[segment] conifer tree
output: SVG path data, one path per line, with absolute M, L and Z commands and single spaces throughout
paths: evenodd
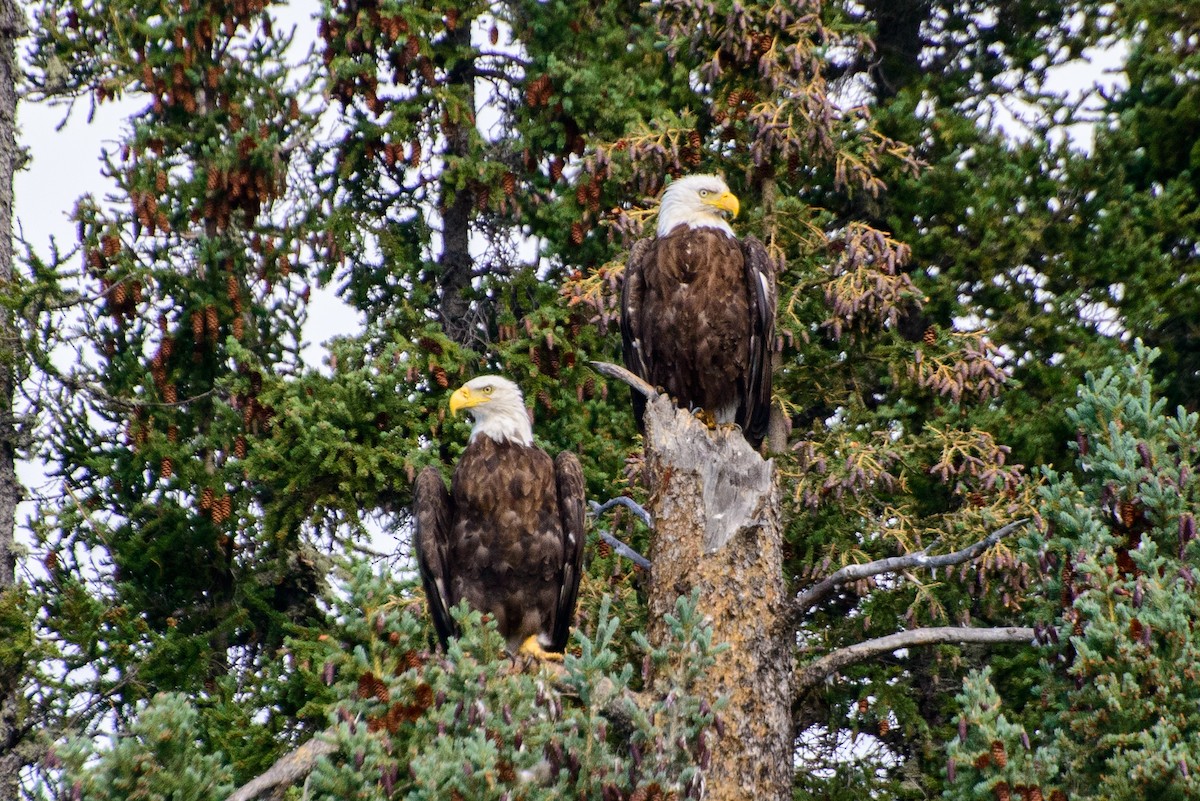
M 259 709 L 290 707 L 269 685 L 280 671 L 275 663 L 288 627 L 314 618 L 322 574 L 299 528 L 270 528 L 273 497 L 247 472 L 247 459 L 271 427 L 274 411 L 262 401 L 264 377 L 299 369 L 299 335 L 307 295 L 304 191 L 294 164 L 313 118 L 300 110 L 305 91 L 284 68 L 288 33 L 276 29 L 261 0 L 187 0 L 172 7 L 120 0 L 102 3 L 46 2 L 35 8 L 38 39 L 34 66 L 44 77 L 55 71 L 63 92 L 87 93 L 97 103 L 128 94 L 146 98 L 115 150 L 106 152 L 102 170 L 114 186 L 111 199 L 82 198 L 77 207 L 80 270 L 52 277 L 61 292 L 75 293 L 74 315 L 54 322 L 77 361 L 58 372 L 58 406 L 41 451 L 62 490 L 61 501 L 41 504 L 34 532 L 46 570 L 40 589 L 44 634 L 60 653 L 52 707 L 80 727 L 109 709 L 120 726 L 139 701 L 173 690 L 239 708 L 234 697 L 258 698 Z M 233 754 L 252 768 L 267 757 L 249 729 Z M 253 724 L 270 733 L 294 723 L 266 715 Z M 242 709 L 242 723 L 254 718 L 254 709 Z
M 1030 797 L 1035 791 L 1047 799 L 1089 799 L 1192 798 L 1200 791 L 1200 700 L 1194 675 L 1199 652 L 1193 628 L 1199 614 L 1195 580 L 1200 567 L 1195 520 L 1200 489 L 1194 470 L 1200 447 L 1200 418 L 1179 408 L 1172 414 L 1153 386 L 1151 363 L 1159 354 L 1138 344 L 1124 367 L 1089 376 L 1069 417 L 1078 430 L 1075 449 L 1079 472 L 1074 476 L 1048 469 L 1036 525 L 1022 541 L 1022 557 L 1039 578 L 1027 602 L 1042 640 L 1038 669 L 1024 673 L 1024 689 L 1000 699 L 986 672 L 966 681 L 960 698 L 959 737 L 950 743 L 947 798 Z
M 466 425 L 445 417 L 445 394 L 466 375 L 504 371 L 524 387 L 540 441 L 581 454 L 592 497 L 648 496 L 626 398 L 586 366 L 617 354 L 616 306 L 626 245 L 652 228 L 654 203 L 665 182 L 688 171 L 724 172 L 748 212 L 736 227 L 765 241 L 779 262 L 781 295 L 772 450 L 783 479 L 785 577 L 799 601 L 779 630 L 800 665 L 794 721 L 805 768 L 797 773 L 796 797 L 914 797 L 940 791 L 940 746 L 953 730 L 952 688 L 983 653 L 954 647 L 955 636 L 1023 622 L 1034 573 L 1003 536 L 1035 507 L 1035 488 L 1022 459 L 1055 453 L 1064 427 L 1052 404 L 1072 393 L 1078 364 L 1100 363 L 1115 343 L 1080 313 L 1104 283 L 1073 288 L 1067 264 L 1081 264 L 1113 230 L 1084 226 L 1063 236 L 1047 199 L 1068 192 L 1059 174 L 1088 179 L 1095 164 L 1040 140 L 1022 150 L 984 125 L 971 97 L 1002 78 L 987 46 L 1024 44 L 1003 66 L 1039 77 L 1063 27 L 1053 4 L 1035 4 L 1011 31 L 979 28 L 983 4 L 886 29 L 883 3 L 801 9 L 779 3 L 484 3 L 330 0 L 319 14 L 317 52 L 289 76 L 272 5 L 255 0 L 188 0 L 168 11 L 137 0 L 41 3 L 37 68 L 98 99 L 144 90 L 147 104 L 106 166 L 120 200 L 80 203 L 83 310 L 73 324 L 80 365 L 60 376 L 65 410 L 45 447 L 67 494 L 40 511 L 38 555 L 47 561 L 43 612 L 67 673 L 45 693 L 65 713 L 68 695 L 87 685 L 129 732 L 136 714 L 184 720 L 184 705 L 148 701 L 164 689 L 196 696 L 202 747 L 242 785 L 310 731 L 332 727 L 313 785 L 329 795 L 427 793 L 452 785 L 466 797 L 490 797 L 496 775 L 544 768 L 515 742 L 503 708 L 532 710 L 553 788 L 650 796 L 649 750 L 634 750 L 586 704 L 553 713 L 526 676 L 506 677 L 491 633 L 473 630 L 447 657 L 426 655 L 429 631 L 411 609 L 412 587 L 357 573 L 341 586 L 361 607 L 321 606 L 328 557 L 359 547 L 372 517 L 402 541 L 391 567 L 403 573 L 410 479 L 426 464 L 452 465 L 466 439 Z M 643 657 L 641 575 L 597 548 L 581 593 L 581 620 L 593 620 L 607 593 L 621 627 L 589 629 L 579 663 L 608 678 Z M 327 370 L 303 368 L 296 351 L 309 280 L 333 283 L 367 323 L 363 333 L 332 344 Z M 945 42 L 968 36 L 985 53 L 964 64 L 940 53 L 923 81 L 913 68 L 914 42 L 931 30 Z M 390 711 L 467 676 L 464 714 L 492 722 L 496 737 L 475 737 L 450 703 Z M 695 720 L 668 762 L 683 794 L 710 743 Z M 1118 221 L 1127 162 L 1091 183 L 1107 191 L 1076 206 Z M 628 775 L 610 788 L 563 755 L 585 740 Z M 1187 205 L 1179 181 L 1163 206 L 1149 181 L 1134 220 L 1153 228 Z M 1002 694 L 1026 680 L 1030 657 L 1018 653 L 992 670 Z M 330 100 L 320 128 L 306 111 L 308 85 Z M 644 551 L 649 531 L 628 517 L 612 524 Z M 857 103 L 855 78 L 871 75 L 874 106 Z M 988 719 L 1009 756 L 1014 728 Z M 974 172 L 958 166 L 971 146 L 986 156 Z M 1101 30 L 1092 16 L 1062 53 Z M 1032 245 L 1014 217 L 1050 232 Z M 1139 165 L 1139 139 L 1112 138 Z M 620 724 L 648 741 L 654 720 Z M 1055 293 L 1055 315 L 1040 315 L 1045 287 Z M 844 761 L 848 738 L 873 745 Z M 1147 283 L 1147 307 L 1167 290 Z

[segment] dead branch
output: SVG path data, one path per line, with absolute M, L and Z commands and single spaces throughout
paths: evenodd
M 841 585 L 854 582 L 872 576 L 913 568 L 935 568 L 956 565 L 977 558 L 1000 540 L 1028 521 L 1026 517 L 1005 525 L 982 540 L 956 552 L 929 557 L 927 549 L 897 557 L 892 557 L 861 564 L 847 565 L 811 587 L 799 593 L 792 603 L 792 622 L 798 622 L 809 613 L 812 608 L 835 592 Z
M 601 361 L 592 361 L 591 365 L 597 372 L 625 383 L 649 399 L 657 397 L 659 393 L 648 383 L 627 369 L 618 365 Z
M 855 644 L 832 652 L 799 669 L 796 676 L 796 686 L 799 691 L 811 689 L 842 668 L 868 660 L 880 654 L 908 647 L 952 643 L 968 643 L 995 644 L 1024 642 L 1033 643 L 1036 635 L 1032 627 L 1008 627 L 986 628 L 958 627 L 935 627 L 904 631 Z
M 252 801 L 280 788 L 288 787 L 305 779 L 315 767 L 319 757 L 335 752 L 338 748 L 335 744 L 317 735 L 278 759 L 267 771 L 251 780 L 229 796 L 225 801 Z

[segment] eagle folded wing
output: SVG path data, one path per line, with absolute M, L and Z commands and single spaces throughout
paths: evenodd
M 414 538 L 417 561 L 425 592 L 428 608 L 440 641 L 445 646 L 449 638 L 457 634 L 449 609 L 453 605 L 450 596 L 449 540 L 452 518 L 452 501 L 440 472 L 434 467 L 427 467 L 419 475 L 414 485 L 413 511 L 416 525 Z
M 748 374 L 746 400 L 747 407 L 739 413 L 739 418 L 745 421 L 744 430 L 751 442 L 762 440 L 766 435 L 769 422 L 772 380 L 771 354 L 774 348 L 774 334 L 777 299 L 774 265 L 766 248 L 757 238 L 750 236 L 740 241 L 745 263 L 746 282 L 751 294 L 751 321 L 750 360 Z
M 562 584 L 555 613 L 550 650 L 555 651 L 565 651 L 568 641 L 580 584 L 585 538 L 585 489 L 583 471 L 579 459 L 572 453 L 563 450 L 555 460 L 555 471 L 559 512 L 561 521 L 563 544 L 563 559 Z

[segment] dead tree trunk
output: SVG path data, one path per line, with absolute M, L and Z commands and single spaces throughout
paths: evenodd
M 791 715 L 794 652 L 785 626 L 787 602 L 782 571 L 780 500 L 773 461 L 764 461 L 735 428 L 709 429 L 692 415 L 676 408 L 666 396 L 650 395 L 644 416 L 646 463 L 652 495 L 650 509 L 656 525 L 650 549 L 652 576 L 648 593 L 650 642 L 660 644 L 666 633 L 663 616 L 673 612 L 677 598 L 699 591 L 699 608 L 711 622 L 715 642 L 727 644 L 699 691 L 712 697 L 726 696 L 723 738 L 713 746 L 713 760 L 706 777 L 706 798 L 715 801 L 781 801 L 792 798 L 793 733 Z M 604 372 L 642 385 L 626 371 L 597 365 Z
M 13 281 L 13 180 L 18 158 L 15 135 L 17 65 L 15 42 L 24 32 L 23 18 L 14 0 L 0 0 L 0 287 L 7 289 Z M 22 494 L 15 470 L 17 434 L 14 405 L 15 384 L 14 365 L 19 353 L 18 339 L 10 318 L 10 311 L 0 311 L 0 399 L 0 595 L 15 591 L 15 552 L 14 545 L 16 508 Z M 22 760 L 17 747 L 21 739 L 20 675 L 15 667 L 0 673 L 0 798 L 17 798 Z

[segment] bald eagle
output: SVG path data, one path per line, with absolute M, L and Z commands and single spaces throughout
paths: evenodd
M 755 449 L 766 435 L 771 396 L 771 358 L 776 302 L 774 269 L 765 247 L 756 238 L 737 239 L 724 216 L 736 217 L 740 203 L 721 178 L 710 175 L 693 175 L 674 181 L 664 192 L 659 209 L 656 236 L 636 242 L 629 257 L 622 294 L 621 321 L 625 366 L 651 384 L 664 389 L 682 405 L 703 410 L 719 424 L 737 424 Z M 634 413 L 640 424 L 646 402 L 636 391 L 633 395 Z
M 584 479 L 579 459 L 565 450 L 554 460 L 533 443 L 532 429 L 519 387 L 499 376 L 482 376 L 466 383 L 452 394 L 449 403 L 452 415 L 465 408 L 475 418 L 470 440 L 455 469 L 449 493 L 437 468 L 427 467 L 414 484 L 415 550 L 431 617 L 443 646 L 456 632 L 449 610 L 464 599 L 473 608 L 494 618 L 511 654 L 527 654 L 540 659 L 559 659 L 567 643 L 579 587 L 584 538 Z

